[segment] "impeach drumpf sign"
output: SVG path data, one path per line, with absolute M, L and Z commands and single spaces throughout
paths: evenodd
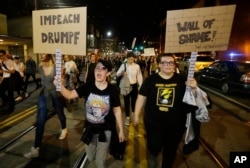
M 165 53 L 171 53 L 201 51 L 220 51 L 227 50 L 229 38 L 231 33 L 231 29 L 234 16 L 235 9 L 236 5 L 226 5 L 228 6 L 207 7 L 201 8 L 197 8 L 181 10 L 167 11 L 166 29 L 165 46 Z
M 34 53 L 47 53 L 54 54 L 57 49 L 61 49 L 61 54 L 80 55 L 86 55 L 86 27 L 87 23 L 86 19 L 87 11 L 86 7 L 79 7 L 77 8 L 67 8 L 59 9 L 41 10 L 37 10 L 33 11 L 32 15 L 33 25 L 33 33 Z

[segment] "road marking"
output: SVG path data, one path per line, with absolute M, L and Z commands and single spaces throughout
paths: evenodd
M 144 126 L 145 125 L 142 124 L 138 125 L 138 134 L 137 136 L 139 144 L 138 146 L 139 148 L 139 153 L 140 167 L 144 168 L 147 167 L 148 164 L 147 159 L 147 152 L 146 143 L 145 136 L 144 138 L 145 132 Z
M 134 144 L 134 138 L 135 130 L 133 125 L 132 122 L 129 126 L 128 135 L 128 139 L 125 152 L 125 157 L 126 155 L 125 162 L 125 168 L 130 168 L 134 167 L 134 156 L 135 158 L 134 151 L 135 148 L 134 147 L 135 142 Z
M 5 120 L 1 122 L 0 123 L 0 129 L 1 129 L 14 123 L 15 122 L 16 122 L 21 119 L 35 112 L 36 110 L 37 112 L 37 106 L 33 106 L 30 108 L 26 109 L 23 111 L 17 114 L 12 116 Z
M 138 126 L 135 127 L 132 123 L 129 125 L 128 132 L 128 138 L 125 153 L 125 168 L 138 167 L 144 168 L 148 166 L 147 157 L 147 152 L 145 136 L 145 131 L 142 117 L 140 117 L 140 120 Z

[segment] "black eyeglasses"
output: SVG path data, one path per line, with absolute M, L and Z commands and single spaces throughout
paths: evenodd
M 175 62 L 173 61 L 163 61 L 159 63 L 162 64 L 164 66 L 169 65 L 170 66 L 174 66 L 175 64 Z

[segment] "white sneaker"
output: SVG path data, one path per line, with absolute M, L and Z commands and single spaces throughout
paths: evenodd
M 125 124 L 125 125 L 129 126 L 127 125 L 130 125 L 130 117 L 126 117 Z
M 67 132 L 67 128 L 66 128 L 62 130 L 60 135 L 59 138 L 60 140 L 64 139 L 67 135 L 68 131 Z
M 26 99 L 29 95 L 29 93 L 27 92 L 25 92 L 25 97 Z
M 39 156 L 39 147 L 36 148 L 32 147 L 31 146 L 31 151 L 28 153 L 24 154 L 24 157 L 27 158 L 32 159 L 30 158 L 35 158 Z

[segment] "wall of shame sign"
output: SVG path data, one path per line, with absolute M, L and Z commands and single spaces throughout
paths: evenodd
M 51 32 L 41 33 L 42 44 L 43 43 L 49 43 L 72 44 L 77 45 L 79 39 L 80 33 L 79 31 L 74 32 L 70 31 L 66 32 Z M 40 16 L 40 24 L 41 26 L 54 25 L 69 24 L 73 24 L 80 23 L 80 14 L 73 14 L 63 15 L 60 14 L 56 15 L 48 15 Z

